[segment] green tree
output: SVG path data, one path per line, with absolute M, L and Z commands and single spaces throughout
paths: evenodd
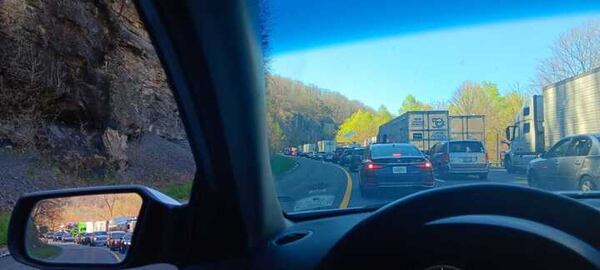
M 412 111 L 431 110 L 432 106 L 430 105 L 417 100 L 413 95 L 409 94 L 405 98 L 402 103 L 402 105 L 399 110 L 399 114 L 402 114 L 406 112 Z
M 346 119 L 340 126 L 336 134 L 336 141 L 343 143 L 351 143 L 355 142 L 359 143 L 377 135 L 379 126 L 391 120 L 393 116 L 385 106 L 381 106 L 377 112 L 373 112 L 365 110 L 359 110 Z
M 524 104 L 526 96 L 515 90 L 509 91 L 504 95 L 501 94 L 496 84 L 489 82 L 476 83 L 467 81 L 462 84 L 455 92 L 450 101 L 449 111 L 451 115 L 485 115 L 485 126 L 486 130 L 485 139 L 486 148 L 491 159 L 496 159 L 497 153 L 501 149 L 496 149 L 497 141 L 501 137 L 496 134 L 501 134 L 505 127 L 511 124 L 516 114 Z

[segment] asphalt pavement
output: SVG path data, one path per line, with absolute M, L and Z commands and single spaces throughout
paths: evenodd
M 71 242 L 51 242 L 50 244 L 58 246 L 62 249 L 58 256 L 45 260 L 49 262 L 62 263 L 100 263 L 115 264 L 120 262 L 125 258 L 126 254 L 122 254 L 116 251 L 110 251 L 106 246 L 98 247 L 94 247 L 75 244 Z M 37 269 L 32 267 L 18 263 L 11 256 L 8 256 L 0 258 L 0 269 L 11 269 L 20 270 Z M 173 266 L 164 264 L 159 264 L 155 265 L 151 265 L 138 268 L 133 268 L 136 269 L 152 270 L 167 269 L 178 269 Z
M 124 258 L 124 254 L 110 250 L 106 247 L 103 246 L 93 247 L 85 245 L 79 245 L 72 242 L 51 242 L 48 244 L 57 246 L 62 249 L 58 256 L 47 259 L 48 262 L 67 263 L 100 263 L 113 264 L 121 262 Z
M 359 187 L 359 174 L 333 163 L 299 157 L 295 157 L 297 165 L 289 171 L 276 178 L 276 185 L 280 201 L 284 210 L 288 212 L 355 207 L 360 207 L 372 205 L 377 205 L 394 200 L 409 194 L 400 190 L 388 190 L 380 193 L 375 196 L 366 197 L 361 194 Z M 446 179 L 435 178 L 437 187 L 474 183 L 500 183 L 520 185 L 527 185 L 527 181 L 524 175 L 510 174 L 500 168 L 491 168 L 487 180 L 480 180 L 475 176 L 457 176 Z

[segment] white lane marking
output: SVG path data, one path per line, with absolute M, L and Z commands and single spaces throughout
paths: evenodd
M 314 195 L 316 196 L 311 196 L 297 201 L 294 205 L 294 211 L 301 211 L 311 209 L 315 209 L 319 208 L 330 207 L 333 203 L 335 196 L 333 195 Z

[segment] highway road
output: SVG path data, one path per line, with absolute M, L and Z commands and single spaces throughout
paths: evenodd
M 388 190 L 368 198 L 363 197 L 359 188 L 359 176 L 357 172 L 351 172 L 347 169 L 333 163 L 299 157 L 295 158 L 297 165 L 289 171 L 276 178 L 276 186 L 283 209 L 288 212 L 338 208 L 359 207 L 379 204 L 391 201 L 408 194 L 399 190 Z M 480 182 L 491 183 L 505 183 L 519 185 L 527 185 L 527 181 L 524 175 L 509 174 L 503 169 L 491 169 L 487 180 L 480 180 L 473 176 L 455 177 L 448 179 L 436 179 L 436 186 L 439 187 Z
M 50 262 L 65 263 L 117 263 L 123 260 L 126 254 L 122 254 L 115 251 L 111 251 L 106 247 L 93 247 L 82 245 L 78 245 L 71 242 L 64 243 L 60 242 L 51 242 L 50 244 L 61 247 L 62 251 L 55 257 L 46 260 Z M 16 262 L 11 256 L 0 258 L 0 269 L 8 269 L 23 270 L 36 269 Z M 173 266 L 162 264 L 155 265 L 151 265 L 132 269 L 148 270 L 171 269 L 178 269 Z
M 62 242 L 50 242 L 49 244 L 61 247 L 62 250 L 58 256 L 46 260 L 50 262 L 67 263 L 106 263 L 111 264 L 121 262 L 125 255 L 115 251 L 112 251 L 105 247 L 93 247 L 85 245 L 80 245 L 69 242 L 64 243 Z

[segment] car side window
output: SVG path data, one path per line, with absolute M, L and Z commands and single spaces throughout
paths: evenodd
M 592 144 L 592 142 L 590 138 L 586 137 L 578 137 L 574 139 L 573 139 L 569 145 L 569 150 L 568 148 L 567 156 L 587 156 L 591 148 Z
M 569 146 L 570 139 L 565 139 L 561 141 L 560 141 L 551 148 L 548 152 L 546 156 L 547 158 L 551 158 L 560 157 L 566 156 Z

